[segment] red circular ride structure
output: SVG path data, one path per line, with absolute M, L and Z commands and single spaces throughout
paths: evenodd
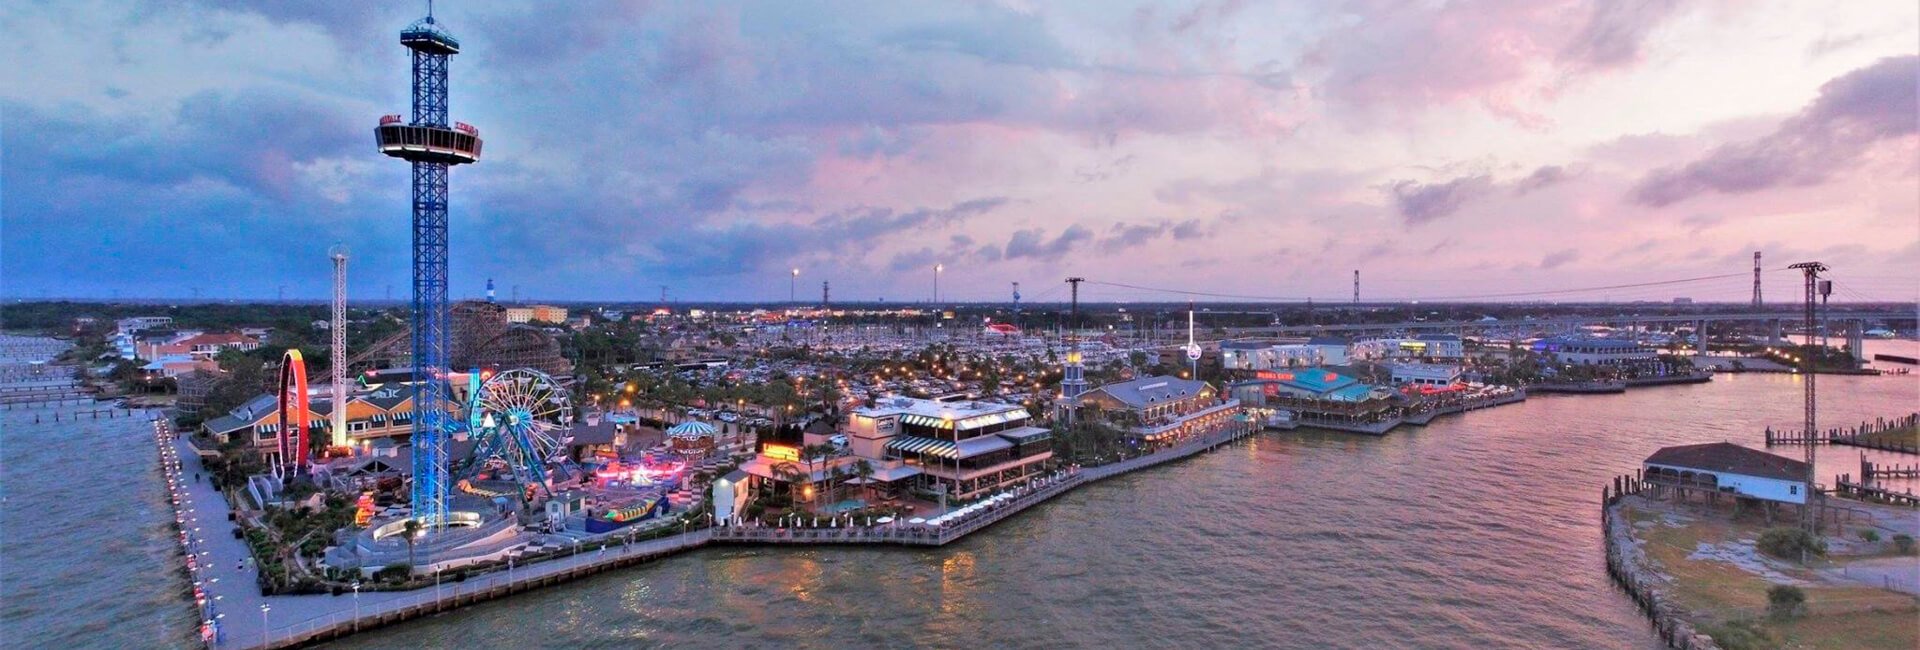
M 279 435 L 278 439 L 280 462 L 288 475 L 304 471 L 308 461 L 309 445 L 308 432 L 311 422 L 310 404 L 307 388 L 307 374 L 303 358 L 298 349 L 288 349 L 283 358 L 279 377 L 278 412 Z

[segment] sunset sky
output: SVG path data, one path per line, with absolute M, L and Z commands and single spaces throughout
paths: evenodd
M 477 296 L 488 278 L 530 300 L 652 300 L 666 284 L 676 299 L 785 300 L 792 267 L 806 297 L 828 279 L 839 300 L 926 300 L 939 262 L 943 299 L 1004 301 L 1016 280 L 1029 300 L 1063 300 L 1062 278 L 1279 298 L 1346 299 L 1356 267 L 1368 298 L 1444 298 L 1745 273 L 1759 249 L 1772 269 L 1814 257 L 1829 263 L 1843 299 L 1913 300 L 1920 291 L 1920 6 L 1911 0 L 1830 2 L 1070 2 L 1013 1 L 936 3 L 439 2 L 436 15 L 464 46 L 451 63 L 451 117 L 482 129 L 486 157 L 452 172 L 452 294 Z M 351 292 L 362 299 L 408 291 L 408 166 L 374 152 L 372 130 L 380 115 L 407 112 L 409 68 L 397 32 L 424 13 L 424 2 L 201 1 L 197 2 L 9 2 L 0 8 L 0 283 L 6 296 L 161 297 L 324 297 L 330 244 L 352 248 Z M 1746 299 L 1750 276 L 1580 295 L 1589 299 Z M 1157 291 L 1094 285 L 1083 300 L 1180 299 Z M 1768 293 L 1785 301 L 1791 276 L 1772 272 Z

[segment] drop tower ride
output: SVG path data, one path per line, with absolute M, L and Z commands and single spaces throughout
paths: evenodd
M 375 133 L 380 153 L 410 162 L 412 173 L 412 255 L 411 348 L 415 371 L 412 445 L 412 516 L 433 530 L 445 526 L 447 514 L 447 472 L 446 443 L 452 419 L 448 375 L 449 315 L 447 289 L 448 197 L 448 170 L 454 165 L 477 162 L 482 144 L 478 131 L 468 124 L 448 121 L 448 61 L 461 50 L 458 40 L 436 22 L 429 7 L 429 15 L 401 31 L 400 43 L 410 50 L 412 75 L 410 121 L 397 114 L 381 117 Z

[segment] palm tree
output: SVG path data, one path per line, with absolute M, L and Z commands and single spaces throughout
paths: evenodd
M 415 564 L 415 555 L 414 555 L 416 539 L 418 534 L 421 530 L 421 522 L 417 519 L 409 517 L 403 524 L 403 537 L 408 547 L 409 557 L 408 567 L 410 572 Z
M 867 499 L 871 501 L 871 480 L 875 472 L 871 464 L 868 460 L 863 458 L 855 462 L 852 467 L 852 472 L 862 480 L 862 490 L 866 495 Z
M 799 483 L 802 475 L 797 465 L 792 462 L 781 462 L 769 469 L 779 481 L 787 484 L 789 504 L 793 503 L 793 494 Z

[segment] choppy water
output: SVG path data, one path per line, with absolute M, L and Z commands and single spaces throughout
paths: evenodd
M 1376 438 L 1338 434 L 1267 434 L 1232 448 L 1084 488 L 954 545 L 936 550 L 715 548 L 366 634 L 337 644 L 344 648 L 717 647 L 1176 647 L 1263 646 L 1334 647 L 1657 647 L 1643 620 L 1605 577 L 1596 510 L 1600 486 L 1662 445 L 1727 440 L 1756 445 L 1763 426 L 1797 427 L 1800 383 L 1787 375 L 1734 375 L 1701 385 L 1646 389 L 1612 396 L 1545 396 Z M 125 432 L 125 463 L 105 452 L 122 446 L 114 434 L 88 434 L 102 453 L 22 450 L 12 419 L 7 429 L 7 580 L 50 602 L 30 611 L 10 597 L 5 608 L 8 625 L 55 626 L 77 647 L 124 647 L 124 639 L 186 639 L 187 614 L 172 583 L 149 584 L 151 567 L 171 555 L 150 447 L 140 431 Z M 1897 378 L 1821 377 L 1823 421 L 1836 423 L 1896 413 L 1920 403 L 1920 375 Z M 113 530 L 130 548 L 106 557 L 77 544 L 16 540 L 14 521 L 53 527 L 83 525 L 117 512 Z M 56 488 L 16 489 L 20 473 L 82 466 Z M 1849 449 L 1823 454 L 1822 476 L 1856 470 L 1859 452 Z M 120 636 L 83 637 L 135 626 L 147 628 Z M 70 498 L 89 502 L 73 509 L 49 506 Z M 63 592 L 44 585 L 68 582 L 81 588 Z
M 340 647 L 923 646 L 946 647 L 1658 647 L 1642 618 L 1605 577 L 1597 513 L 1600 486 L 1662 445 L 1728 440 L 1756 445 L 1763 426 L 1798 428 L 1801 384 L 1793 375 L 1723 375 L 1710 384 L 1646 389 L 1613 396 L 1548 396 L 1374 438 L 1335 434 L 1269 434 L 1237 447 L 1084 488 L 951 547 L 937 549 L 714 549 L 349 639 Z M 1889 415 L 1920 403 L 1920 376 L 1899 378 L 1821 377 L 1823 413 L 1834 422 Z M 1858 451 L 1825 453 L 1821 475 L 1856 470 Z
M 0 595 L 0 646 L 54 648 L 128 648 L 180 646 L 190 641 L 194 622 L 180 565 L 183 558 L 171 536 L 171 512 L 167 506 L 151 431 L 143 416 L 52 421 L 53 414 L 99 409 L 106 405 L 72 405 L 0 411 Z

